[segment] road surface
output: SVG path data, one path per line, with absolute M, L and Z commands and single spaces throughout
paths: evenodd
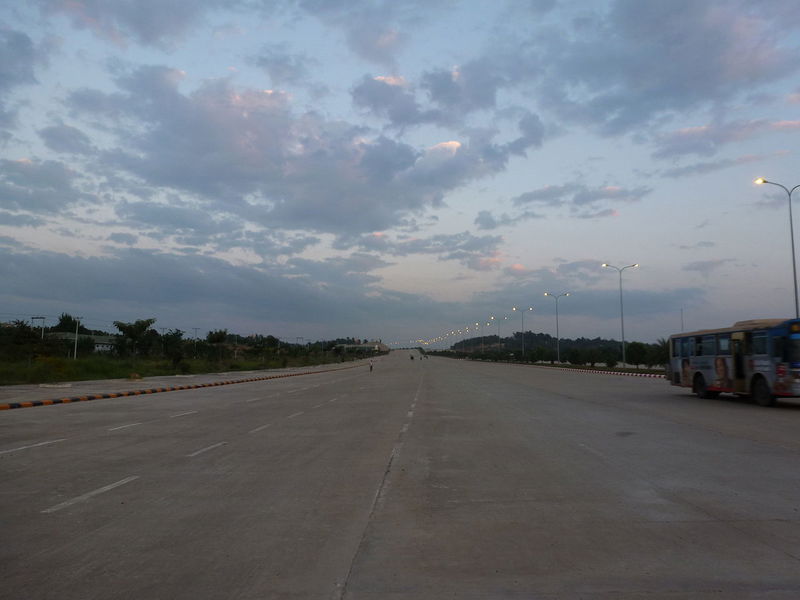
M 362 368 L 211 388 L 0 412 L 0 598 L 107 599 L 239 599 L 644 598 L 800 598 L 800 403 L 765 409 L 737 399 L 699 400 L 661 380 L 563 372 L 550 369 L 434 358 L 410 361 L 407 352 L 395 352 Z

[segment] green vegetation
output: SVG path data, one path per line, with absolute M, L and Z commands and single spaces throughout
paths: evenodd
M 270 335 L 239 336 L 222 329 L 209 332 L 205 339 L 185 339 L 183 331 L 175 329 L 158 331 L 152 327 L 156 319 L 137 320 L 133 323 L 116 321 L 117 334 L 78 328 L 77 358 L 75 356 L 75 330 L 77 322 L 71 315 L 62 314 L 58 324 L 43 331 L 22 320 L 0 325 L 0 385 L 70 381 L 147 376 L 272 369 L 344 362 L 378 354 L 369 346 L 361 346 L 360 341 L 350 338 L 304 344 L 290 344 Z
M 668 362 L 668 341 L 660 338 L 656 344 L 647 344 L 640 342 L 626 342 L 626 357 L 628 365 L 634 365 L 634 368 L 616 369 L 621 360 L 621 347 L 618 341 L 595 338 L 561 339 L 559 343 L 561 363 L 558 362 L 556 339 L 548 334 L 528 332 L 525 335 L 524 346 L 526 350 L 522 355 L 522 337 L 518 332 L 512 337 L 502 338 L 490 335 L 463 340 L 455 343 L 449 351 L 428 351 L 429 354 L 452 357 L 494 361 L 539 363 L 568 368 L 591 368 L 641 372 L 640 366 L 644 366 L 648 370 L 662 366 Z

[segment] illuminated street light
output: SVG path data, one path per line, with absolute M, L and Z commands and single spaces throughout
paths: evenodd
M 512 307 L 512 311 L 519 312 L 521 317 L 521 323 L 522 333 L 521 331 L 522 342 L 521 346 L 522 360 L 524 363 L 524 335 L 525 331 L 524 326 L 524 318 L 525 312 L 529 311 L 533 311 L 533 307 L 529 307 L 525 309 L 514 307 Z
M 793 284 L 795 307 L 795 318 L 800 318 L 800 306 L 798 302 L 797 272 L 796 267 L 795 249 L 793 229 L 792 202 L 791 195 L 800 185 L 796 185 L 790 190 L 781 184 L 769 181 L 763 178 L 758 178 L 753 182 L 759 185 L 766 184 L 774 185 L 783 189 L 787 194 L 789 202 L 789 213 L 790 235 L 793 273 Z
M 552 298 L 555 300 L 556 314 L 556 322 L 557 344 L 557 360 L 559 364 L 561 363 L 560 356 L 560 345 L 559 322 L 558 301 L 560 297 L 570 296 L 572 294 L 569 292 L 565 292 L 558 294 L 553 294 L 549 292 L 545 292 L 544 295 Z
M 623 367 L 626 363 L 624 328 L 623 297 L 622 290 L 622 273 L 625 269 L 632 268 L 636 268 L 640 265 L 637 263 L 620 268 L 603 262 L 602 267 L 612 268 L 618 271 L 619 275 L 620 305 L 622 348 L 622 359 Z

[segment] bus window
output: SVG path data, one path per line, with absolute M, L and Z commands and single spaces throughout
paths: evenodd
M 786 338 L 782 336 L 777 336 L 772 339 L 772 356 L 780 361 L 786 361 Z
M 767 332 L 762 331 L 752 333 L 751 344 L 751 353 L 754 355 L 762 355 L 767 354 Z
M 707 335 L 702 337 L 701 344 L 699 350 L 698 355 L 707 356 L 711 356 L 715 355 L 715 335 Z
M 681 351 L 681 340 L 679 339 L 673 339 L 672 342 L 672 357 L 680 357 Z
M 682 339 L 682 356 L 687 357 L 694 356 L 694 338 L 690 337 Z
M 720 334 L 717 339 L 717 343 L 718 347 L 717 352 L 720 355 L 731 355 L 730 340 L 730 334 Z

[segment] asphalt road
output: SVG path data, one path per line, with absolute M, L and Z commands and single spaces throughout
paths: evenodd
M 289 598 L 352 599 L 439 598 L 715 598 L 800 598 L 800 402 L 767 409 L 737 399 L 699 400 L 661 380 L 572 373 L 546 369 L 435 358 L 410 361 L 405 351 L 377 360 L 373 374 L 364 368 L 236 385 L 1 412 L 0 428 L 0 598 L 106 599 Z

